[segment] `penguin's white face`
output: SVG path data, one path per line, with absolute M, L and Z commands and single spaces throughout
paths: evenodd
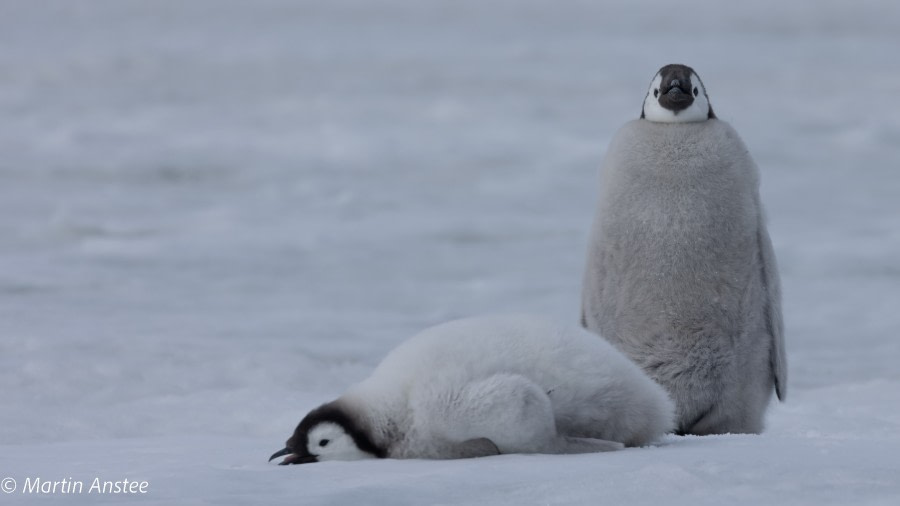
M 339 460 L 345 461 L 376 458 L 376 456 L 359 449 L 354 440 L 340 425 L 332 422 L 322 422 L 311 428 L 308 434 L 307 450 L 309 454 L 315 456 L 318 461 Z
M 654 76 L 644 102 L 641 117 L 653 122 L 670 123 L 695 122 L 704 121 L 715 117 L 710 105 L 707 93 L 703 84 L 698 75 L 689 67 L 682 65 L 666 65 Z

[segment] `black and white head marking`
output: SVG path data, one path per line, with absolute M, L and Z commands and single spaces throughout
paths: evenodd
M 386 451 L 375 444 L 369 433 L 364 430 L 354 416 L 336 402 L 331 402 L 321 406 L 305 416 L 286 443 L 286 447 L 272 455 L 268 461 L 285 456 L 280 465 L 309 463 L 330 460 L 356 460 L 370 458 L 386 458 Z
M 654 122 L 670 123 L 689 122 L 697 122 L 716 118 L 710 104 L 706 90 L 700 78 L 692 68 L 682 64 L 670 64 L 661 68 L 654 77 L 644 101 L 641 118 Z

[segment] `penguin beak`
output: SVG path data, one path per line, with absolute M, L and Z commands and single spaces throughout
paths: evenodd
M 668 85 L 668 89 L 664 90 L 664 94 L 671 102 L 678 102 L 687 100 L 692 98 L 690 92 L 682 87 L 683 86 L 681 81 L 677 79 L 672 79 Z
M 277 458 L 285 456 L 285 458 L 278 464 L 281 465 L 298 464 L 318 462 L 317 457 L 313 455 L 302 455 L 295 453 L 290 447 L 286 447 L 276 452 L 269 458 L 269 462 Z
M 691 85 L 690 79 L 670 76 L 663 80 L 665 84 L 660 87 L 660 94 L 658 100 L 661 106 L 672 111 L 676 114 L 680 111 L 687 108 L 693 103 L 694 99 L 690 89 Z

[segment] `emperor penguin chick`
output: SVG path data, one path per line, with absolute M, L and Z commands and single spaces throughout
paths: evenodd
M 425 330 L 394 349 L 368 378 L 335 400 L 312 411 L 302 419 L 284 448 L 269 458 L 286 457 L 280 464 L 295 464 L 331 460 L 353 460 L 367 458 L 459 458 L 511 453 L 583 453 L 607 451 L 648 444 L 674 427 L 674 406 L 664 390 L 607 342 L 576 326 L 559 326 L 535 317 L 512 315 L 457 320 Z
M 787 376 L 779 283 L 774 253 L 766 228 L 760 202 L 758 169 L 736 131 L 713 113 L 704 85 L 696 73 L 685 65 L 666 65 L 653 77 L 640 118 L 625 124 L 612 140 L 601 170 L 599 200 L 592 231 L 583 286 L 581 325 L 607 338 L 669 392 L 676 404 L 679 434 L 761 433 L 773 386 L 778 398 L 784 400 Z

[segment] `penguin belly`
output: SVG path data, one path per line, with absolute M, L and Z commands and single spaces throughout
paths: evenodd
M 600 200 L 593 230 L 583 295 L 583 325 L 607 338 L 668 391 L 676 404 L 678 433 L 761 432 L 763 414 L 771 396 L 770 339 L 765 326 L 765 290 L 758 245 L 758 178 L 755 165 L 734 130 L 716 119 L 694 124 L 670 125 L 637 120 L 626 125 L 612 143 L 604 165 Z

